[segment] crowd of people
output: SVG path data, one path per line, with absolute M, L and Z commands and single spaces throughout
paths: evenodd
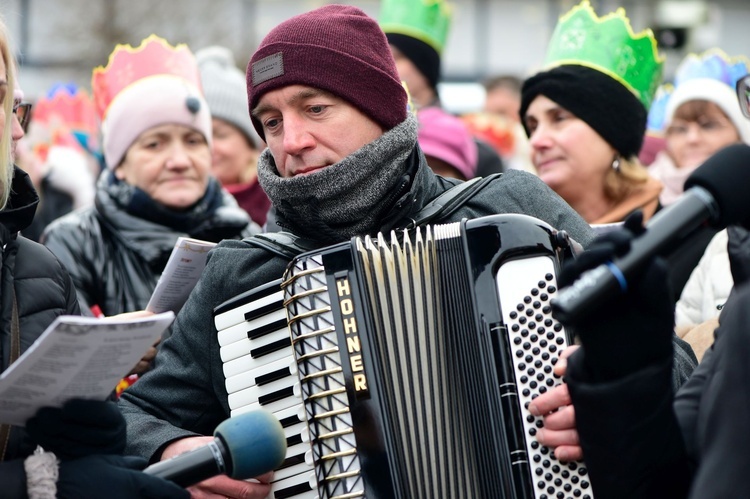
M 625 253 L 650 220 L 679 199 L 690 174 L 715 153 L 732 144 L 750 144 L 750 60 L 715 49 L 683 60 L 672 83 L 662 88 L 664 60 L 650 31 L 636 35 L 622 12 L 600 18 L 586 0 L 559 20 L 540 71 L 523 79 L 512 76 L 487 78 L 485 109 L 454 117 L 441 106 L 438 87 L 451 13 L 444 2 L 416 2 L 407 10 L 400 0 L 384 0 L 377 21 L 354 6 L 326 5 L 283 21 L 264 37 L 243 72 L 228 49 L 214 45 L 197 52 L 152 34 L 137 46 L 117 45 L 106 64 L 93 70 L 91 93 L 71 85 L 57 85 L 31 106 L 23 92 L 7 29 L 0 23 L 0 243 L 3 247 L 0 289 L 0 372 L 8 369 L 58 315 L 111 316 L 143 312 L 177 240 L 184 236 L 216 243 L 199 282 L 167 332 L 128 374 L 141 377 L 112 401 L 72 399 L 62 407 L 44 407 L 23 427 L 0 424 L 0 481 L 8 498 L 89 497 L 267 497 L 275 474 L 270 472 L 249 481 L 218 475 L 184 489 L 140 470 L 211 442 L 214 429 L 231 415 L 213 312 L 217 306 L 249 290 L 283 277 L 289 253 L 268 250 L 273 232 L 298 251 L 320 249 L 355 237 L 497 214 L 528 214 L 567 234 L 584 253 L 565 262 L 559 286 L 570 285 L 580 274 Z M 674 254 L 650 260 L 619 299 L 569 324 L 579 344 L 564 351 L 553 370 L 566 381 L 535 399 L 527 409 L 545 422 L 535 437 L 561 461 L 586 460 L 595 497 L 734 497 L 746 494 L 743 417 L 750 409 L 741 387 L 747 381 L 746 310 L 750 226 L 736 225 L 721 231 L 705 227 Z M 449 211 L 434 203 L 462 192 L 461 202 Z M 474 190 L 462 190 L 475 177 Z

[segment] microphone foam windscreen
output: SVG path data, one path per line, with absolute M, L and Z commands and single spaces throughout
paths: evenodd
M 750 146 L 743 144 L 734 144 L 719 151 L 708 159 L 689 176 L 684 185 L 685 191 L 694 186 L 703 187 L 711 193 L 719 207 L 719 215 L 718 226 L 723 227 L 744 222 L 750 219 L 750 194 L 748 190 L 750 183 Z
M 222 440 L 227 448 L 231 459 L 231 467 L 227 475 L 236 479 L 242 479 L 253 478 L 276 468 L 283 462 L 286 452 L 286 438 L 282 427 L 278 419 L 268 412 L 263 410 L 256 410 L 227 419 L 217 426 L 214 435 Z

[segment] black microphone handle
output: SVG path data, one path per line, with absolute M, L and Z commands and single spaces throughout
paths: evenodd
M 185 488 L 217 475 L 228 472 L 226 460 L 227 450 L 223 442 L 217 438 L 208 444 L 194 449 L 169 459 L 154 464 L 144 469 L 145 473 L 165 479 Z
M 706 189 L 696 186 L 687 191 L 679 201 L 655 215 L 647 225 L 647 233 L 632 240 L 630 251 L 623 257 L 585 272 L 570 286 L 561 290 L 551 304 L 554 316 L 562 323 L 575 324 L 587 313 L 607 303 L 627 290 L 628 280 L 639 273 L 652 257 L 659 255 L 667 255 L 693 234 L 706 221 L 715 222 L 718 218 L 716 201 Z

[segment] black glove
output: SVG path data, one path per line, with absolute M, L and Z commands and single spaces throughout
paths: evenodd
M 628 289 L 626 293 L 583 316 L 575 322 L 562 322 L 569 327 L 581 338 L 586 363 L 594 380 L 606 381 L 616 379 L 656 362 L 664 361 L 672 356 L 672 341 L 674 318 L 674 305 L 664 260 L 657 257 L 651 261 L 641 273 L 628 281 Z M 627 253 L 633 238 L 647 230 L 642 226 L 642 214 L 638 212 L 627 218 L 622 229 L 606 233 L 598 237 L 584 253 L 564 266 L 560 274 L 559 283 L 561 287 L 569 285 L 583 272 Z
M 91 456 L 61 462 L 57 487 L 57 497 L 64 499 L 96 499 L 100 498 L 115 499 L 138 499 L 142 498 L 155 499 L 186 499 L 190 497 L 189 492 L 173 483 L 141 472 L 148 462 L 144 459 L 130 456 Z
M 27 421 L 26 430 L 32 439 L 46 450 L 55 453 L 59 459 L 72 459 L 95 454 L 122 454 L 125 448 L 126 436 L 126 425 L 124 419 L 115 403 L 95 400 L 73 399 L 64 404 L 63 408 L 54 408 L 48 407 L 40 409 L 37 414 Z

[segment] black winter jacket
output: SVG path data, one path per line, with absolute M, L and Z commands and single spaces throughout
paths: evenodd
M 42 241 L 66 266 L 75 283 L 81 308 L 87 310 L 96 304 L 106 316 L 145 309 L 174 245 L 179 237 L 188 237 L 216 242 L 226 239 L 240 239 L 260 231 L 230 195 L 222 190 L 221 207 L 204 214 L 195 213 L 202 207 L 197 205 L 188 215 L 199 221 L 187 231 L 164 225 L 129 213 L 125 207 L 128 201 L 120 198 L 118 189 L 110 184 L 109 172 L 104 172 L 98 181 L 95 206 L 71 213 L 55 221 L 45 230 Z
M 5 237 L 0 243 L 4 248 L 1 253 L 0 288 L 0 365 L 2 372 L 9 366 L 12 308 L 12 289 L 15 289 L 19 316 L 19 324 L 22 354 L 33 343 L 56 317 L 62 315 L 80 315 L 73 282 L 63 267 L 47 248 L 16 234 L 31 224 L 39 199 L 28 176 L 21 169 L 16 169 L 12 187 L 11 199 L 7 208 L 0 213 L 0 224 L 8 231 L 0 229 L 0 237 Z M 29 455 L 35 447 L 21 428 L 13 427 L 11 431 L 5 461 L 17 459 L 16 463 L 3 463 L 0 467 L 0 481 L 3 497 L 25 497 L 25 483 L 18 483 L 18 470 L 22 468 L 20 459 Z

